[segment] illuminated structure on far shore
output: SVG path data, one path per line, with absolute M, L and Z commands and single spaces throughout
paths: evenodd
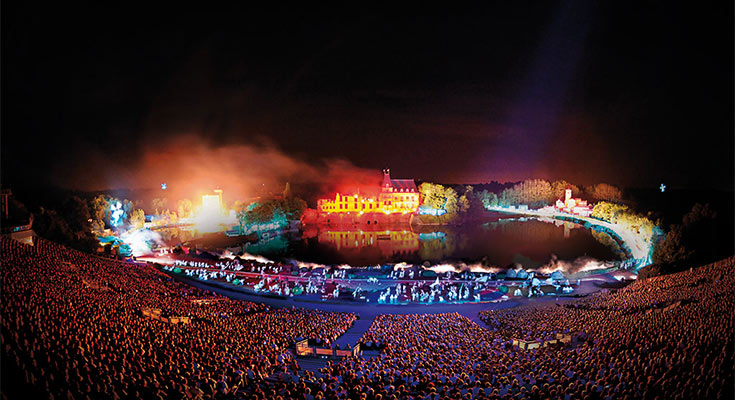
M 193 224 L 196 230 L 202 233 L 209 233 L 223 231 L 237 223 L 238 221 L 234 211 L 226 209 L 222 197 L 222 190 L 217 189 L 211 194 L 206 194 L 202 196 L 202 204 L 193 211 L 191 215 L 180 219 L 179 222 L 185 224 Z
M 202 196 L 202 205 L 200 213 L 204 218 L 215 219 L 224 215 L 226 215 L 226 213 L 222 199 L 222 190 L 217 189 L 213 191 L 216 194 L 206 194 Z
M 555 206 L 556 209 L 563 212 L 584 217 L 588 217 L 592 215 L 592 207 L 589 206 L 586 200 L 583 200 L 579 198 L 572 198 L 572 189 L 565 189 L 565 199 L 562 203 L 562 200 L 557 200 Z
M 391 179 L 389 169 L 383 169 L 383 181 L 381 185 L 381 191 L 378 197 L 370 196 L 365 196 L 358 194 L 348 195 L 337 193 L 334 199 L 318 199 L 318 211 L 325 213 L 356 213 L 361 214 L 368 213 L 403 214 L 414 213 L 418 210 L 420 199 L 418 190 L 413 179 Z

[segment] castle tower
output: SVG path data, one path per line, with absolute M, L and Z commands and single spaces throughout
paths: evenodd
M 570 189 L 566 189 L 565 192 L 565 205 L 572 197 L 572 190 Z
M 383 177 L 383 181 L 381 187 L 383 191 L 387 191 L 387 188 L 391 188 L 392 184 L 390 176 L 390 169 L 387 168 L 382 170 L 384 175 Z

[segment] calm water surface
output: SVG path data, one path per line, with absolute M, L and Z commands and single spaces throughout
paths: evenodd
M 606 235 L 588 230 L 578 225 L 566 222 L 546 222 L 533 219 L 503 218 L 456 227 L 436 226 L 411 229 L 408 225 L 380 227 L 368 230 L 363 227 L 342 227 L 308 226 L 298 234 L 277 237 L 252 244 L 244 244 L 232 249 L 265 256 L 274 259 L 294 259 L 302 261 L 327 264 L 373 265 L 392 262 L 424 263 L 458 262 L 473 263 L 483 261 L 489 265 L 506 266 L 512 263 L 520 263 L 529 269 L 548 263 L 553 255 L 562 260 L 572 261 L 581 256 L 593 257 L 599 260 L 616 260 L 620 258 L 611 239 Z

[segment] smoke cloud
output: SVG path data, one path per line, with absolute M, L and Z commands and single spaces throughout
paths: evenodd
M 552 255 L 551 259 L 547 264 L 535 270 L 541 273 L 546 274 L 550 274 L 555 271 L 560 270 L 564 276 L 570 276 L 578 273 L 602 269 L 609 267 L 608 262 L 598 260 L 594 258 L 585 256 L 578 257 L 572 261 L 559 260 L 556 255 Z
M 322 195 L 332 194 L 337 191 L 348 193 L 377 190 L 381 177 L 381 171 L 357 167 L 344 159 L 326 159 L 313 164 L 285 153 L 272 145 L 221 144 L 209 145 L 191 134 L 173 138 L 154 146 L 148 146 L 139 152 L 133 165 L 112 161 L 94 149 L 88 149 L 83 162 L 72 163 L 68 160 L 57 170 L 58 182 L 69 188 L 89 191 L 119 189 L 153 189 L 159 192 L 152 197 L 166 197 L 169 201 L 168 206 L 182 198 L 197 199 L 215 189 L 222 189 L 225 201 L 229 203 L 235 200 L 247 201 L 256 197 L 281 192 L 286 182 L 303 187 L 311 187 Z M 161 183 L 166 183 L 166 191 L 161 190 Z

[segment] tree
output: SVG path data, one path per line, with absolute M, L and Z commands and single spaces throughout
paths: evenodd
M 237 213 L 239 213 L 247 209 L 248 204 L 240 200 L 235 200 L 232 205 L 231 208 L 233 210 Z
M 475 192 L 474 187 L 470 186 L 466 186 L 464 195 L 468 202 L 468 207 L 467 211 L 470 215 L 477 216 L 482 214 L 485 210 L 485 206 L 483 202 L 482 196 L 482 192 Z
M 237 212 L 238 219 L 244 224 L 248 225 L 268 222 L 283 215 L 283 220 L 298 220 L 307 208 L 307 203 L 299 197 L 289 196 L 288 198 L 278 199 L 271 199 L 258 203 L 251 203 L 248 207 Z
M 671 266 L 689 260 L 694 252 L 685 246 L 684 229 L 683 225 L 674 224 L 666 235 L 667 236 L 654 247 L 653 260 L 655 263 L 667 265 Z
M 458 200 L 458 204 L 459 212 L 464 213 L 468 211 L 470 207 L 470 199 L 474 199 L 473 192 L 473 187 L 468 185 L 465 189 L 465 192 L 460 196 Z
M 250 223 L 264 223 L 270 221 L 273 217 L 275 209 L 273 202 L 268 201 L 261 204 L 259 204 L 247 211 L 247 221 Z
M 84 210 L 88 210 L 84 201 L 78 198 L 73 198 L 65 202 L 61 209 L 62 213 L 41 207 L 34 220 L 33 228 L 38 235 L 50 240 L 75 248 L 86 251 L 94 251 L 97 247 L 99 243 L 91 231 L 89 218 L 80 220 L 78 219 L 85 216 Z M 79 205 L 80 201 L 84 206 Z
M 105 226 L 103 221 L 93 220 L 91 224 L 91 229 L 92 233 L 98 236 L 103 235 L 104 229 L 105 231 Z
M 483 190 L 476 195 L 480 201 L 485 208 L 498 206 L 498 196 L 493 192 L 487 190 Z
M 193 206 L 191 200 L 187 199 L 181 199 L 183 200 L 179 200 L 177 207 L 178 211 L 178 218 L 186 218 L 191 216 L 193 210 Z
M 558 180 L 551 183 L 552 196 L 548 199 L 550 204 L 554 204 L 557 199 L 565 200 L 565 193 L 566 189 L 572 189 L 572 197 L 576 198 L 581 196 L 581 192 L 578 186 L 572 184 L 564 180 Z
M 103 230 L 109 218 L 109 203 L 107 198 L 102 195 L 97 195 L 91 202 L 91 211 L 93 220 L 97 226 L 101 226 Z
M 422 197 L 422 203 L 432 208 L 439 209 L 443 209 L 445 202 L 443 186 L 427 182 L 420 184 L 419 191 Z
M 539 179 L 530 179 L 522 182 L 502 191 L 499 197 L 499 204 L 505 206 L 514 206 L 524 204 L 532 208 L 538 208 L 549 204 L 549 199 L 553 197 L 551 185 L 547 181 Z
M 442 207 L 443 209 L 447 210 L 447 214 L 457 214 L 459 210 L 458 197 L 457 193 L 454 189 L 446 187 L 448 188 L 444 188 L 444 203 Z
M 130 224 L 136 229 L 144 228 L 143 227 L 145 223 L 145 215 L 143 210 L 141 209 L 135 209 L 131 214 L 129 218 L 129 219 Z
M 281 200 L 278 208 L 282 209 L 285 215 L 288 220 L 295 220 L 300 219 L 307 207 L 307 202 L 300 198 L 292 196 L 288 196 Z
M 54 210 L 41 207 L 34 220 L 33 226 L 34 230 L 37 234 L 50 240 L 62 243 L 66 243 L 71 236 L 71 230 L 68 225 L 68 223 Z
M 168 199 L 166 198 L 154 198 L 151 203 L 156 215 L 160 215 L 161 214 L 167 209 L 167 205 Z
M 459 201 L 457 192 L 452 187 L 445 187 L 439 184 L 426 183 L 422 183 L 419 188 L 423 204 L 435 209 L 442 209 L 447 211 L 447 214 L 456 214 L 459 210 L 458 200 Z
M 631 213 L 631 212 L 628 206 L 603 201 L 596 204 L 593 208 L 592 217 L 596 218 L 615 224 L 621 221 L 624 215 Z
M 661 275 L 667 272 L 666 269 L 667 267 L 661 264 L 654 264 L 649 265 L 642 268 L 638 271 L 638 280 L 643 280 L 651 278 L 657 276 Z
M 167 223 L 172 224 L 176 224 L 178 221 L 178 217 L 176 213 L 176 212 L 168 210 L 167 209 L 166 215 L 166 219 Z
M 716 227 L 716 220 L 717 214 L 710 208 L 709 204 L 701 204 L 697 203 L 682 218 L 682 224 L 672 224 L 664 239 L 658 242 L 655 247 L 653 256 L 654 262 L 668 266 L 668 271 L 673 272 L 679 269 L 685 264 L 697 265 L 713 261 L 718 257 L 718 231 Z
M 131 213 L 132 213 L 135 206 L 134 202 L 127 199 L 123 199 L 121 203 L 122 203 L 122 207 L 124 212 L 123 215 L 123 221 L 128 220 Z M 116 200 L 118 199 L 114 199 L 112 200 Z
M 72 196 L 63 203 L 61 210 L 62 217 L 66 220 L 69 227 L 72 232 L 86 232 L 91 230 L 90 220 L 91 216 L 89 206 L 87 202 L 76 196 Z
M 717 217 L 717 213 L 711 209 L 710 205 L 707 203 L 703 205 L 699 203 L 696 203 L 689 212 L 682 217 L 682 222 L 685 227 L 691 227 L 695 226 L 700 223 L 705 222 L 705 223 L 715 219 Z
M 587 188 L 587 195 L 591 201 L 595 202 L 602 201 L 607 201 L 619 203 L 622 199 L 622 194 L 621 190 L 614 186 L 604 183 L 601 183 L 594 185 Z

